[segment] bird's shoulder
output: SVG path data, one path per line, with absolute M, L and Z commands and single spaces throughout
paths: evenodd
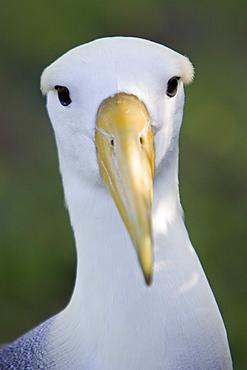
M 41 324 L 18 339 L 12 343 L 8 345 L 4 346 L 0 349 L 0 370 L 15 369 L 23 370 L 22 369 L 28 370 L 43 369 L 52 368 L 52 364 L 49 364 L 49 360 L 47 355 L 47 342 L 46 340 L 49 335 L 50 331 L 54 318 L 50 318 L 50 319 Z

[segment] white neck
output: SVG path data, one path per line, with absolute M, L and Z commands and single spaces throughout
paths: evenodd
M 104 185 L 84 183 L 70 176 L 69 183 L 70 187 L 66 193 L 66 198 L 68 205 L 71 221 L 75 236 L 78 256 L 78 262 L 76 284 L 72 302 L 82 295 L 82 291 L 86 294 L 90 291 L 89 287 L 94 291 L 95 289 L 101 292 L 107 287 L 107 294 L 104 290 L 102 298 L 105 301 L 105 295 L 119 289 L 119 294 L 124 295 L 124 289 L 129 290 L 129 286 L 137 286 L 137 291 L 143 287 L 148 290 L 145 285 L 143 275 L 139 265 L 136 253 L 126 228 L 119 214 L 115 204 L 110 194 Z M 180 222 L 183 226 L 181 205 L 179 200 L 177 170 L 177 153 L 176 151 L 171 162 L 166 164 L 160 172 L 154 182 L 153 219 L 153 226 L 154 240 L 161 231 L 168 239 L 174 227 L 174 223 Z M 155 247 L 155 260 L 159 259 L 160 251 Z M 81 285 L 85 287 L 77 295 L 78 285 L 81 290 Z M 154 270 L 154 279 L 157 277 Z
M 191 299 L 192 292 L 190 285 L 195 289 L 198 279 L 202 279 L 202 290 L 205 297 L 205 287 L 210 306 L 215 306 L 214 300 L 194 251 L 189 241 L 182 217 L 182 212 L 179 200 L 177 173 L 177 151 L 171 163 L 167 163 L 156 179 L 154 185 L 153 226 L 155 249 L 154 280 L 151 287 L 146 287 L 133 245 L 109 193 L 103 186 L 93 185 L 71 177 L 63 179 L 70 216 L 75 235 L 78 257 L 76 284 L 72 298 L 67 308 L 58 316 L 57 325 L 59 332 L 63 332 L 64 336 L 57 338 L 55 343 L 67 348 L 61 363 L 65 363 L 70 355 L 75 366 L 88 364 L 89 368 L 102 369 L 164 369 L 164 350 L 169 365 L 169 358 L 175 357 L 167 343 L 167 335 L 172 342 L 174 336 L 179 338 L 186 332 L 190 318 L 181 318 L 179 324 L 173 312 L 175 307 L 178 315 L 184 315 L 184 307 Z M 198 310 L 203 308 L 201 303 L 199 308 L 189 308 L 201 318 Z M 181 348 L 181 356 L 185 357 L 184 352 L 187 348 Z M 200 291 L 195 294 L 201 295 Z

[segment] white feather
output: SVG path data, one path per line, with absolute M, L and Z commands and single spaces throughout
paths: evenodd
M 217 305 L 200 263 L 189 239 L 184 223 L 178 188 L 178 139 L 182 121 L 184 98 L 183 84 L 191 83 L 193 76 L 193 67 L 187 58 L 161 45 L 137 38 L 118 37 L 97 40 L 73 49 L 57 60 L 44 71 L 41 81 L 42 92 L 47 95 L 47 108 L 55 132 L 64 191 L 76 242 L 78 261 L 76 283 L 72 298 L 67 308 L 55 317 L 46 340 L 48 363 L 54 364 L 54 369 L 96 369 L 105 370 L 168 369 L 184 370 L 231 369 L 232 365 L 225 328 Z M 153 219 L 154 247 L 154 280 L 151 288 L 145 285 L 136 254 L 123 222 L 110 195 L 100 177 L 94 141 L 97 110 L 102 101 L 119 92 L 134 94 L 144 102 L 149 113 L 154 133 L 156 165 L 154 184 Z M 57 96 L 56 85 L 66 86 L 70 92 L 72 103 L 66 107 L 61 105 Z M 167 81 L 174 76 L 180 77 L 178 91 L 175 97 L 170 98 L 166 95 Z

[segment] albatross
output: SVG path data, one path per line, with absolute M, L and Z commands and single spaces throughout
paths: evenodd
M 178 143 L 183 114 L 184 98 L 184 85 L 193 81 L 193 67 L 188 58 L 162 45 L 143 39 L 128 37 L 112 37 L 99 39 L 72 49 L 46 68 L 41 77 L 41 91 L 47 98 L 47 109 L 54 131 L 65 198 L 75 239 L 77 252 L 77 272 L 74 290 L 68 307 L 1 350 L 0 355 L 0 369 L 63 369 L 132 370 L 233 369 L 225 327 L 215 299 L 196 253 L 190 241 L 184 222 L 178 187 Z

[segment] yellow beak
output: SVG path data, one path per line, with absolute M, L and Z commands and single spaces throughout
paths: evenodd
M 152 197 L 153 191 L 154 157 L 153 132 L 151 127 L 149 115 L 145 106 L 136 96 L 120 93 L 103 101 L 99 108 L 97 116 L 96 133 L 95 140 L 100 171 L 101 176 L 112 196 L 131 238 L 138 255 L 139 262 L 143 272 L 147 285 L 150 285 L 152 280 L 153 256 L 152 215 Z

